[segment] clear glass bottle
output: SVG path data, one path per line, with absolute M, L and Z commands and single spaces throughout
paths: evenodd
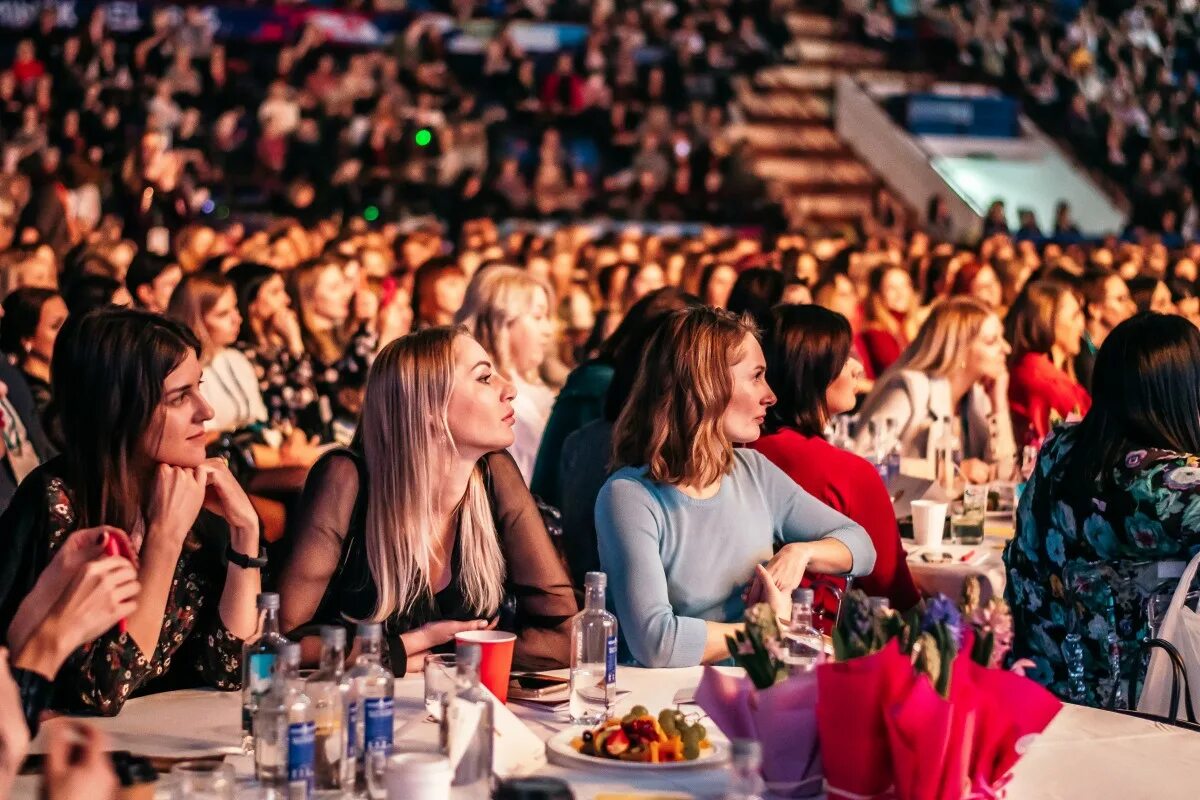
M 349 680 L 344 671 L 344 658 L 346 643 L 346 630 L 339 626 L 323 626 L 321 630 L 322 652 L 320 666 L 309 678 L 305 687 L 305 693 L 311 701 L 315 726 L 314 786 L 317 797 L 342 797 L 353 781 L 353 768 L 346 767 L 353 758 L 353 748 L 348 746 L 347 717 Z
M 1061 646 L 1067 674 L 1067 684 L 1066 689 L 1068 698 L 1072 703 L 1087 704 L 1087 688 L 1085 680 L 1084 655 L 1084 649 L 1081 635 L 1077 633 L 1068 633 Z
M 869 448 L 867 458 L 879 475 L 885 486 L 889 483 L 887 442 L 885 432 L 885 427 L 888 420 L 873 420 L 868 420 Z
M 761 775 L 762 755 L 761 745 L 757 740 L 737 739 L 731 743 L 731 762 L 729 784 L 722 800 L 764 800 L 766 789 L 764 781 Z
M 885 484 L 891 492 L 901 475 L 901 448 L 897 420 L 887 417 L 884 421 L 884 446 L 886 453 L 885 460 L 888 477 Z
M 304 692 L 297 690 L 300 655 L 300 645 L 288 642 L 281 650 L 269 691 L 261 697 L 254 717 L 255 765 L 256 778 L 262 786 L 285 792 L 289 799 L 310 797 L 313 789 L 315 733 L 311 702 Z
M 350 729 L 354 731 L 354 748 L 356 759 L 356 790 L 365 791 L 364 761 L 367 751 L 387 751 L 391 749 L 394 726 L 394 676 L 382 663 L 382 626 L 378 623 L 359 623 L 357 629 L 358 656 L 353 667 L 347 673 L 349 679 L 348 702 L 354 709 L 348 712 Z
M 248 752 L 253 745 L 252 729 L 254 714 L 260 699 L 270 688 L 277 658 L 288 640 L 280 634 L 279 617 L 280 597 L 275 593 L 260 593 L 256 601 L 259 613 L 258 638 L 253 644 L 247 644 L 243 651 L 242 670 L 242 730 L 245 738 L 244 747 Z
M 941 417 L 937 425 L 938 432 L 935 449 L 935 470 L 938 484 L 946 491 L 953 494 L 958 472 L 958 468 L 961 463 L 961 444 L 952 417 Z
M 457 647 L 457 672 L 455 689 L 447 694 L 444 700 L 440 731 L 441 751 L 448 757 L 453 777 L 451 793 L 453 800 L 487 800 L 491 797 L 493 761 L 493 702 L 491 694 L 481 685 L 479 675 L 481 652 L 479 645 L 470 643 L 459 643 Z
M 798 674 L 812 671 L 821 662 L 824 650 L 822 636 L 813 624 L 813 610 L 814 594 L 811 588 L 799 587 L 792 592 L 792 611 L 790 621 L 785 632 L 786 651 L 783 655 L 783 659 L 788 666 L 791 674 Z
M 608 718 L 615 695 L 617 648 L 617 619 L 605 608 L 606 576 L 604 572 L 587 572 L 585 579 L 585 608 L 573 619 L 571 631 L 571 652 L 569 712 L 572 725 L 595 725 Z

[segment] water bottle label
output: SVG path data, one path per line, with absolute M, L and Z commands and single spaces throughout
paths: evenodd
M 365 751 L 386 750 L 391 746 L 393 738 L 394 705 L 392 697 L 370 698 L 364 700 L 364 747 Z
M 350 759 L 354 759 L 356 755 L 357 721 L 357 703 L 348 703 L 346 710 L 346 756 Z
M 614 684 L 616 680 L 618 641 L 615 635 L 607 638 L 606 645 L 606 665 L 605 682 L 608 686 Z
M 276 657 L 274 653 L 257 653 L 249 656 L 248 675 L 251 693 L 257 698 L 269 690 Z
M 303 781 L 311 788 L 314 776 L 315 740 L 316 727 L 313 721 L 298 723 L 293 723 L 288 726 L 288 751 L 287 759 L 288 779 L 289 783 Z

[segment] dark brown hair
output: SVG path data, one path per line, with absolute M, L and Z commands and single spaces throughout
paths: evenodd
M 80 528 L 109 524 L 130 531 L 141 516 L 145 489 L 134 479 L 137 454 L 156 417 L 166 379 L 184 361 L 189 350 L 199 357 L 200 345 L 193 333 L 181 324 L 149 312 L 115 307 L 99 309 L 79 318 L 69 318 L 56 341 L 52 362 L 53 402 L 50 409 L 62 432 L 62 450 L 74 495 Z
M 1027 284 L 1014 303 L 1005 320 L 1005 335 L 1012 348 L 1010 363 L 1015 363 L 1026 353 L 1050 354 L 1055 338 L 1055 321 L 1062 298 L 1073 291 L 1067 284 L 1050 280 L 1037 280 Z
M 767 383 L 776 392 L 777 402 L 767 410 L 766 432 L 772 433 L 784 427 L 794 428 L 805 436 L 822 436 L 827 419 L 826 391 L 843 369 L 850 355 L 853 337 L 849 321 L 842 315 L 816 305 L 784 305 L 773 308 L 765 337 L 764 348 L 767 364 Z

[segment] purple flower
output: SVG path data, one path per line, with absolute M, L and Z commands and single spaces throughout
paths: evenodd
M 922 621 L 922 631 L 932 632 L 938 624 L 944 625 L 953 636 L 956 643 L 961 646 L 963 637 L 962 616 L 956 604 L 949 597 L 939 594 L 928 601 Z

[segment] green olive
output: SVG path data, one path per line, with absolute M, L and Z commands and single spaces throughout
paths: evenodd
M 649 711 L 645 706 L 639 705 L 635 705 L 631 710 L 630 714 L 635 717 L 649 716 Z

